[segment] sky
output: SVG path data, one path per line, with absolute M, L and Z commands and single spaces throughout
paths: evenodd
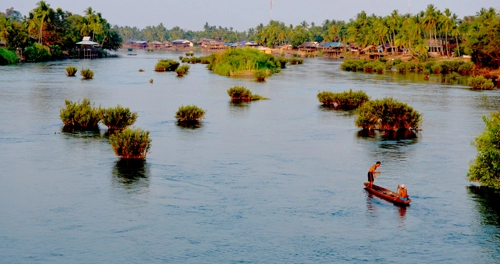
M 162 23 L 168 29 L 177 26 L 187 30 L 201 31 L 206 22 L 212 26 L 231 27 L 235 30 L 242 31 L 255 27 L 261 23 L 268 24 L 271 17 L 271 0 L 133 0 L 108 0 L 91 0 L 79 1 L 57 0 L 45 0 L 54 9 L 61 8 L 74 14 L 84 15 L 84 10 L 89 7 L 98 12 L 112 25 L 137 27 L 141 29 L 147 26 L 156 26 Z M 460 18 L 477 13 L 482 7 L 500 9 L 500 0 L 442 0 L 436 1 L 418 0 L 273 0 L 272 19 L 283 22 L 287 25 L 297 25 L 303 21 L 320 25 L 326 20 L 343 20 L 347 22 L 363 10 L 369 15 L 385 16 L 396 10 L 403 14 L 410 12 L 414 14 L 425 9 L 430 4 L 434 4 L 436 8 L 442 11 L 447 7 Z M 31 10 L 35 8 L 39 0 L 0 0 L 0 12 L 12 7 L 26 17 Z

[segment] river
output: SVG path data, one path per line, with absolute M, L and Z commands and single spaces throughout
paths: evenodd
M 0 202 L 0 263 L 313 263 L 372 262 L 389 263 L 495 263 L 500 259 L 500 215 L 498 194 L 475 186 L 466 180 L 469 164 L 477 153 L 471 142 L 485 129 L 481 117 L 499 109 L 500 95 L 497 91 L 472 91 L 466 86 L 445 81 L 442 76 L 431 76 L 429 81 L 418 75 L 372 74 L 345 72 L 340 70 L 341 61 L 318 58 L 305 59 L 304 65 L 294 65 L 260 83 L 250 79 L 223 77 L 210 72 L 201 64 L 192 65 L 189 73 L 180 79 L 173 73 L 153 72 L 157 59 L 179 58 L 180 53 L 135 51 L 136 56 L 129 56 L 126 51 L 119 51 L 119 58 L 88 60 L 69 60 L 0 67 L 0 141 L 1 145 Z M 100 132 L 64 132 L 59 113 L 66 99 L 81 100 L 85 97 L 102 107 L 113 107 L 119 104 L 139 113 L 136 127 L 151 131 L 152 146 L 145 162 L 122 162 L 116 157 L 101 125 Z M 423 130 L 411 138 L 390 138 L 377 133 L 365 136 L 354 124 L 354 111 L 336 111 L 321 107 L 315 95 L 320 91 L 343 91 L 351 89 L 364 91 L 372 98 L 392 97 L 408 104 L 423 114 Z M 405 182 L 413 202 L 405 209 L 371 196 L 363 188 L 368 168 L 377 161 L 382 162 L 376 184 L 392 189 Z M 197 129 L 177 126 L 174 115 L 179 106 L 194 104 L 208 111 Z M 231 104 L 226 91 L 233 86 L 242 86 L 271 99 L 240 105 Z M 70 65 L 93 70 L 95 74 L 92 80 L 66 76 L 64 69 Z

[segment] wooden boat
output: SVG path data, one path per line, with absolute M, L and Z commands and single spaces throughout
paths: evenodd
M 404 206 L 408 206 L 410 204 L 411 200 L 408 196 L 408 200 L 403 200 L 399 199 L 398 194 L 398 193 L 392 191 L 379 186 L 373 184 L 372 188 L 368 188 L 368 182 L 364 182 L 365 188 L 368 192 L 393 203 L 396 205 Z

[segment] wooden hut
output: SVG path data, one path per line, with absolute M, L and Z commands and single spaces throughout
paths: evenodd
M 341 55 L 345 50 L 345 46 L 340 42 L 328 42 L 322 44 L 320 49 L 321 49 L 325 56 L 332 58 L 340 58 L 343 56 Z
M 320 46 L 318 42 L 305 42 L 298 46 L 298 50 L 304 52 L 305 54 L 314 53 L 318 50 Z
M 98 58 L 99 52 L 99 44 L 95 42 L 91 41 L 91 40 L 90 36 L 84 36 L 82 40 L 82 41 L 75 43 L 80 46 L 75 48 L 77 49 L 76 50 L 80 59 L 91 59 Z

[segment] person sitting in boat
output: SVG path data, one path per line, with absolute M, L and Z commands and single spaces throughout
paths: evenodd
M 372 188 L 373 186 L 374 178 L 376 178 L 376 175 L 374 174 L 381 173 L 376 171 L 377 168 L 380 167 L 381 163 L 382 162 L 378 161 L 374 165 L 370 167 L 368 174 L 368 181 L 369 183 L 368 188 Z
M 399 190 L 398 194 L 398 198 L 401 200 L 405 201 L 409 199 L 408 198 L 407 189 L 406 189 L 404 184 L 402 184 L 398 186 L 398 190 Z

